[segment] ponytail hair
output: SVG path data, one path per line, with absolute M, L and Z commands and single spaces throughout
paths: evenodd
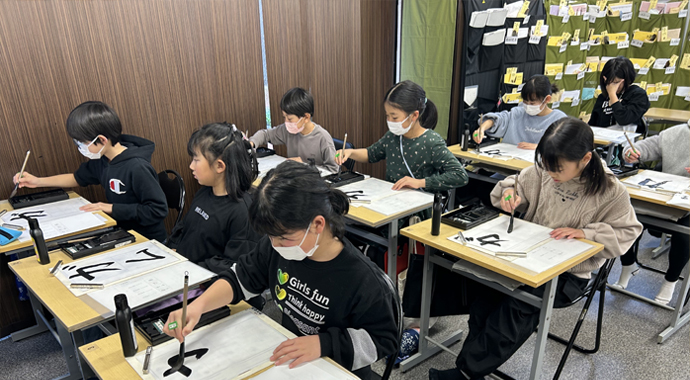
M 288 160 L 269 171 L 260 184 L 249 209 L 250 221 L 252 227 L 257 233 L 272 236 L 281 236 L 297 230 L 306 229 L 315 217 L 319 215 L 323 216 L 334 237 L 343 240 L 345 232 L 345 225 L 344 216 L 349 210 L 349 199 L 342 191 L 330 187 L 321 177 L 317 169 L 308 165 Z
M 579 162 L 588 152 L 592 152 L 592 158 L 584 169 L 580 178 L 585 181 L 585 195 L 597 195 L 603 193 L 613 184 L 612 180 L 606 173 L 601 159 L 594 149 L 594 134 L 588 124 L 576 118 L 567 117 L 550 124 L 540 141 L 535 152 L 535 162 L 539 168 L 552 172 L 560 172 L 562 161 Z
M 203 126 L 192 134 L 187 146 L 188 154 L 193 157 L 198 152 L 204 156 L 211 166 L 219 158 L 225 165 L 225 187 L 228 194 L 234 201 L 238 201 L 251 187 L 252 183 L 258 176 L 258 163 L 255 154 L 248 141 L 244 140 L 242 133 L 233 125 L 226 123 L 212 123 Z
M 543 101 L 547 96 L 558 92 L 559 91 L 558 87 L 550 82 L 547 76 L 543 75 L 533 75 L 523 86 L 521 92 L 521 98 L 525 101 Z
M 395 85 L 385 94 L 384 102 L 394 107 L 402 110 L 408 115 L 416 111 L 420 112 L 419 123 L 423 128 L 433 130 L 436 126 L 438 119 L 438 114 L 436 106 L 431 100 L 426 98 L 426 93 L 421 86 L 409 80 L 406 80 Z

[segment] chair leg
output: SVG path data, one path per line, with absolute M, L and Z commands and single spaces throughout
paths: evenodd
M 664 275 L 667 273 L 663 270 L 657 269 L 647 265 L 640 262 L 637 254 L 636 253 L 636 257 L 635 261 L 638 266 L 643 269 L 644 269 L 660 274 Z M 636 252 L 639 253 L 639 243 L 640 239 L 638 236 L 638 239 L 635 244 L 634 248 Z M 683 276 L 678 277 L 681 281 L 684 279 Z
M 595 345 L 594 349 L 588 349 L 573 343 L 572 348 L 581 353 L 588 354 L 596 353 L 598 351 L 600 343 L 600 338 L 603 321 L 603 311 L 604 301 L 603 297 L 604 291 L 600 291 L 600 297 L 597 327 L 597 333 Z M 571 340 L 579 330 L 584 320 L 586 314 L 591 303 L 591 297 L 588 298 L 576 325 L 576 329 L 571 336 Z M 564 345 L 569 345 L 570 341 L 552 333 L 548 333 L 548 337 L 555 341 Z
M 395 351 L 395 353 L 389 356 L 386 361 L 386 366 L 384 370 L 384 372 L 381 376 L 381 380 L 387 380 L 389 379 L 393 369 L 395 361 L 400 351 L 399 348 Z M 398 347 L 400 346 L 400 342 L 398 340 Z
M 593 350 L 586 350 L 578 351 L 588 354 L 592 354 L 598 352 L 600 347 L 603 324 L 604 311 L 606 288 L 606 282 L 604 282 L 599 292 L 600 298 L 599 303 L 599 307 L 597 319 L 597 326 L 595 340 L 595 346 Z
M 606 278 L 600 284 L 594 284 L 593 290 L 588 297 L 578 319 L 575 327 L 571 335 L 570 340 L 566 342 L 564 339 L 553 334 L 549 333 L 549 337 L 560 343 L 567 345 L 554 375 L 553 379 L 559 379 L 570 352 L 572 349 L 585 354 L 590 354 L 595 353 L 599 350 L 603 323 L 603 313 L 605 300 Z M 597 318 L 597 324 L 595 342 L 595 347 L 592 349 L 586 349 L 574 343 L 581 328 L 596 291 L 594 289 L 598 290 L 600 294 L 599 307 Z M 607 270 L 607 268 L 602 268 L 599 270 Z

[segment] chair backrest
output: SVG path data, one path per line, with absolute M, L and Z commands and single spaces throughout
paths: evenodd
M 643 139 L 648 137 L 649 129 L 649 124 L 648 120 L 644 117 L 643 116 L 638 124 L 636 131 L 637 133 L 641 133 Z
M 335 146 L 336 152 L 342 149 L 343 149 L 343 140 L 338 139 L 333 137 L 333 141 Z M 347 170 L 348 171 L 352 171 L 354 167 L 355 163 L 355 161 L 351 159 L 348 159 L 343 165 Z M 345 149 L 353 149 L 355 148 L 353 144 L 351 142 L 347 142 Z
M 181 219 L 185 203 L 185 189 L 184 182 L 180 174 L 173 170 L 163 170 L 158 175 L 159 183 L 166 197 L 167 204 L 169 209 L 175 209 L 178 213 L 174 224 L 177 225 Z M 168 176 L 172 174 L 172 178 Z
M 403 312 L 401 302 L 397 288 L 397 287 L 383 270 L 379 270 L 380 274 L 388 285 L 392 293 L 393 297 L 392 301 L 395 308 L 396 308 L 397 328 L 396 351 L 388 356 L 386 366 L 383 374 L 381 377 L 382 380 L 388 380 L 392 371 L 394 365 L 399 352 L 401 339 L 404 325 L 403 320 Z

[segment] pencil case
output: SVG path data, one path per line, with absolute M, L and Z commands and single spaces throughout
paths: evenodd
M 23 232 L 19 231 L 2 227 L 0 227 L 0 246 L 3 246 L 8 244 L 18 239 L 18 238 L 22 233 Z

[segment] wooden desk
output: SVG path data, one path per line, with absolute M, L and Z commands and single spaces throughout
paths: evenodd
M 17 341 L 49 330 L 62 346 L 69 372 L 65 379 L 81 379 L 82 375 L 77 358 L 74 350 L 85 342 L 81 330 L 105 321 L 103 317 L 80 299 L 75 296 L 55 277 L 49 272 L 59 260 L 63 260 L 63 265 L 75 261 L 60 250 L 55 250 L 50 253 L 51 264 L 41 266 L 33 256 L 8 263 L 9 267 L 28 288 L 30 301 L 37 325 L 11 334 L 12 340 Z M 43 315 L 43 306 L 55 317 L 55 330 L 49 325 L 47 317 Z M 129 231 L 137 238 L 133 244 L 148 241 L 145 237 L 133 231 Z M 97 254 L 103 254 L 112 250 Z
M 513 171 L 519 171 L 535 164 L 524 160 L 518 159 L 502 160 L 482 155 L 478 155 L 472 150 L 462 151 L 461 146 L 459 144 L 448 147 L 448 148 L 455 157 L 492 166 L 510 170 Z
M 351 223 L 347 223 L 346 230 L 365 239 L 388 247 L 387 252 L 387 273 L 393 282 L 393 284 L 397 284 L 397 254 L 399 227 L 398 224 L 399 219 L 405 218 L 431 207 L 434 201 L 431 201 L 427 204 L 413 208 L 406 208 L 401 204 L 400 211 L 391 215 L 384 215 L 364 207 L 350 207 L 348 212 L 345 216 L 348 221 L 355 222 L 371 228 L 378 228 L 388 224 L 388 240 L 382 237 L 369 231 L 359 228 Z
M 67 287 L 63 285 L 57 277 L 48 273 L 59 260 L 63 261 L 63 266 L 75 261 L 61 250 L 55 250 L 50 253 L 51 264 L 41 266 L 33 256 L 18 260 L 9 263 L 10 269 L 22 280 L 33 295 L 35 295 L 48 310 L 52 314 L 62 322 L 69 332 L 81 329 L 103 321 L 103 317 L 80 299 L 74 296 Z M 148 241 L 145 237 L 134 231 L 129 231 L 136 237 L 135 244 Z M 119 249 L 115 248 L 93 256 L 99 255 Z
M 48 242 L 65 237 L 71 236 L 82 233 L 95 231 L 106 228 L 116 226 L 117 222 L 108 215 L 102 211 L 100 211 L 95 214 L 97 214 L 106 220 L 104 225 L 59 237 L 54 238 L 47 241 Z M 33 243 L 29 240 L 24 242 L 15 241 L 4 246 L 0 246 L 0 254 L 7 253 L 30 247 Z M 7 200 L 0 201 L 0 210 L 5 210 L 10 211 L 14 210 Z M 80 197 L 81 196 L 71 190 L 68 194 L 71 199 Z
M 101 380 L 137 379 L 139 377 L 132 367 L 125 359 L 122 350 L 119 333 L 116 333 L 92 343 L 78 347 L 80 352 L 88 364 L 98 376 Z M 137 329 L 135 333 L 138 345 L 138 352 L 145 351 L 149 343 Z M 227 306 L 231 309 L 231 315 L 252 307 L 245 302 L 240 302 L 239 304 Z
M 427 220 L 405 228 L 401 230 L 401 234 L 424 244 L 490 270 L 495 273 L 515 280 L 534 288 L 541 286 L 563 273 L 593 256 L 605 248 L 602 244 L 582 239 L 581 240 L 592 245 L 591 249 L 553 268 L 541 273 L 534 273 L 514 265 L 510 262 L 448 240 L 447 238 L 456 234 L 459 229 L 441 222 L 440 234 L 436 236 L 431 235 L 431 220 Z
M 117 333 L 92 343 L 79 347 L 79 351 L 91 367 L 101 380 L 106 380 L 135 379 L 140 378 L 138 374 L 124 358 L 122 351 L 119 333 Z M 231 317 L 236 314 L 252 307 L 243 301 L 236 305 L 227 305 L 231 310 Z M 268 370 L 271 366 L 257 368 L 242 375 L 240 378 L 247 379 L 255 377 L 259 374 Z M 138 346 L 138 352 L 145 351 L 149 343 L 137 330 L 136 335 Z M 296 336 L 277 323 L 271 321 L 273 327 L 290 338 L 294 338 Z M 328 361 L 354 377 L 353 375 L 329 358 L 324 358 Z
M 649 108 L 644 117 L 651 123 L 686 123 L 690 118 L 690 111 L 676 110 L 661 108 Z
M 483 280 L 463 272 L 456 272 L 514 297 L 541 309 L 540 321 L 532 364 L 530 379 L 536 379 L 540 377 L 555 292 L 559 275 L 603 250 L 604 245 L 584 240 L 592 245 L 591 249 L 555 267 L 541 273 L 532 273 L 513 265 L 509 262 L 450 241 L 447 238 L 456 234 L 458 229 L 442 223 L 439 236 L 430 235 L 431 221 L 427 220 L 400 230 L 403 235 L 423 243 L 433 248 L 425 251 L 423 277 L 420 333 L 418 353 L 401 363 L 401 370 L 407 371 L 441 350 L 441 346 L 446 347 L 460 340 L 461 332 L 456 332 L 444 341 L 432 347 L 427 343 L 431 301 L 431 290 L 433 281 L 434 265 L 439 265 L 451 269 L 454 262 L 438 255 L 436 249 L 465 261 L 479 266 L 496 274 L 497 278 L 507 277 L 533 287 L 545 286 L 544 296 L 540 298 L 520 290 L 512 291 L 491 281 Z
M 631 198 L 654 204 L 660 205 L 681 210 L 690 211 L 686 208 L 680 206 L 667 204 L 667 203 L 673 196 L 669 194 L 661 192 L 657 192 L 647 191 L 626 186 L 628 192 Z M 646 170 L 640 170 L 637 174 L 642 174 Z
M 648 227 L 653 226 L 658 230 L 670 234 L 689 234 L 690 230 L 687 226 L 683 226 L 649 212 L 649 209 L 645 207 L 645 202 L 653 206 L 657 205 L 658 212 L 667 212 L 666 216 L 676 215 L 675 217 L 681 216 L 690 210 L 680 206 L 665 203 L 673 197 L 668 193 L 647 191 L 626 186 L 628 192 L 631 198 L 642 202 L 633 202 L 639 221 Z M 673 311 L 673 316 L 668 327 L 657 336 L 657 342 L 661 344 L 677 331 L 690 321 L 690 311 L 683 313 L 684 305 L 684 301 L 690 289 L 690 266 L 686 264 L 682 277 L 685 279 L 681 281 L 680 292 L 673 306 L 658 303 L 653 299 L 641 295 L 626 289 L 622 289 L 608 286 L 611 291 L 619 292 L 661 308 Z M 638 174 L 644 173 L 644 170 L 640 170 Z M 677 210 L 681 210 L 680 214 Z

